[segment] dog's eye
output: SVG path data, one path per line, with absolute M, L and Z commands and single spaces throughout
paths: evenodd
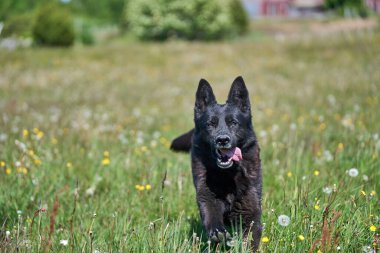
M 207 122 L 207 127 L 214 127 L 215 125 L 215 123 L 211 122 Z
M 237 126 L 238 124 L 238 122 L 234 120 L 233 120 L 229 123 L 233 126 Z

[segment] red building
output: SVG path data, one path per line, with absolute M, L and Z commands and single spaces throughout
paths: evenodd
M 291 0 L 265 0 L 261 1 L 261 15 L 266 16 L 287 16 L 288 14 L 288 10 Z
M 372 9 L 378 13 L 380 13 L 380 0 L 366 0 L 366 3 L 368 7 Z

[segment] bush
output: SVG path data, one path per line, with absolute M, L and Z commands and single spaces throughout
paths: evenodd
M 234 26 L 229 9 L 229 0 L 189 0 L 185 1 L 181 0 L 136 0 L 129 2 L 127 9 L 127 16 L 129 27 L 139 38 L 146 39 L 164 40 L 173 37 L 182 38 L 192 40 L 211 40 L 223 38 L 234 31 Z
M 71 46 L 74 42 L 75 37 L 73 20 L 69 12 L 61 6 L 53 4 L 47 4 L 39 10 L 33 30 L 33 35 L 34 39 L 37 44 L 52 46 Z
M 242 4 L 241 0 L 231 0 L 230 6 L 231 16 L 232 22 L 236 29 L 239 34 L 243 34 L 247 32 L 249 27 L 249 17 L 247 13 Z
M 325 8 L 333 10 L 340 15 L 345 16 L 348 12 L 350 16 L 354 16 L 367 17 L 369 14 L 369 10 L 367 6 L 365 5 L 364 1 L 352 0 L 326 0 L 325 3 Z
M 4 25 L 1 35 L 3 37 L 17 36 L 26 37 L 31 36 L 32 29 L 34 18 L 34 17 L 33 13 L 27 13 L 23 14 L 12 16 L 5 20 Z
M 82 44 L 87 45 L 93 45 L 95 42 L 95 40 L 91 25 L 87 23 L 83 23 L 81 27 L 80 38 Z

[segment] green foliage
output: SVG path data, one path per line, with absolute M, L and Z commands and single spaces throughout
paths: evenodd
M 37 44 L 52 46 L 70 46 L 74 43 L 75 35 L 73 21 L 71 16 L 69 12 L 61 6 L 53 4 L 49 4 L 42 7 L 38 12 L 35 24 L 33 28 L 33 35 L 34 39 Z
M 4 26 L 3 30 L 1 34 L 2 37 L 17 36 L 29 36 L 31 35 L 34 19 L 34 13 L 26 13 L 24 14 L 23 14 L 12 16 L 4 22 Z
M 96 19 L 100 21 L 110 22 L 114 23 L 118 23 L 122 22 L 124 10 L 124 5 L 127 0 L 72 0 L 70 6 L 76 13 L 84 15 L 93 19 Z
M 85 45 L 93 45 L 95 42 L 95 40 L 91 25 L 87 23 L 84 23 L 81 28 L 80 37 L 81 42 Z
M 342 15 L 346 15 L 347 11 L 351 14 L 349 15 L 355 15 L 363 17 L 367 17 L 369 14 L 369 10 L 365 4 L 364 1 L 356 0 L 326 0 L 325 3 L 325 7 L 332 10 L 336 11 L 338 14 Z
M 190 0 L 186 1 L 178 0 L 136 0 L 129 3 L 127 10 L 127 17 L 131 29 L 139 38 L 146 39 L 164 40 L 173 37 L 182 38 L 192 40 L 211 40 L 223 38 L 235 30 L 233 24 L 230 14 L 227 1 L 209 0 Z
M 232 21 L 237 30 L 239 34 L 243 34 L 247 32 L 249 27 L 249 17 L 247 13 L 242 4 L 241 0 L 231 0 L 230 6 L 231 16 Z
M 5 21 L 9 18 L 13 16 L 18 15 L 29 13 L 36 7 L 37 3 L 43 3 L 47 1 L 45 0 L 36 0 L 32 1 L 18 0 L 1 0 L 0 3 L 0 21 L 5 20 Z

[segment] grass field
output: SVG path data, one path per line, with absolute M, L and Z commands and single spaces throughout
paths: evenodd
M 11 52 L 0 50 L 0 252 L 203 252 L 228 250 L 221 246 L 209 246 L 198 215 L 188 155 L 172 153 L 168 148 L 171 139 L 192 128 L 193 108 L 196 87 L 201 76 L 209 80 L 219 101 L 224 102 L 233 79 L 240 74 L 244 77 L 250 92 L 255 130 L 261 145 L 264 183 L 262 220 L 264 224 L 261 252 L 374 252 L 379 243 L 380 217 L 380 66 L 380 33 L 346 33 L 341 35 L 279 40 L 266 39 L 215 43 L 189 43 L 177 41 L 159 44 L 143 43 L 113 43 L 90 48 L 58 49 L 27 49 Z M 246 246 L 235 232 L 235 245 L 229 252 L 247 252 Z M 290 224 L 278 220 L 280 215 L 289 216 Z

